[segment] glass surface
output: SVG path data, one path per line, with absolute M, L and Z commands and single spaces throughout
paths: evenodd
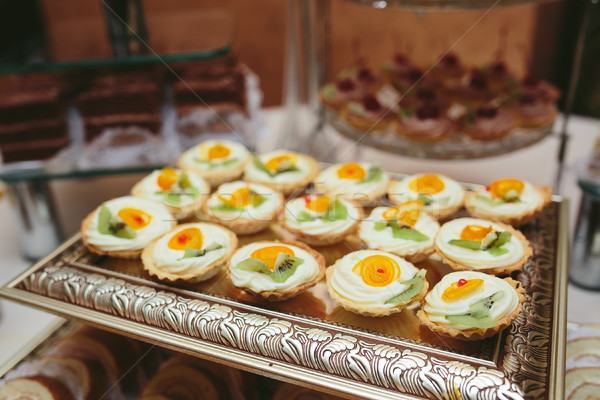
M 552 1 L 562 1 L 560 0 L 348 0 L 357 3 L 367 5 L 380 9 L 387 8 L 421 9 L 426 10 L 449 10 L 472 9 L 479 9 L 503 6 L 520 5 L 530 3 L 540 3 Z
M 24 64 L 0 64 L 0 74 L 22 74 L 38 72 L 45 72 L 67 70 L 73 70 L 112 67 L 128 67 L 153 64 L 168 63 L 174 63 L 192 61 L 205 61 L 224 56 L 228 54 L 231 49 L 229 45 L 218 48 L 199 51 L 174 54 L 149 54 L 135 55 L 121 58 L 91 59 L 67 61 L 49 61 L 35 62 Z

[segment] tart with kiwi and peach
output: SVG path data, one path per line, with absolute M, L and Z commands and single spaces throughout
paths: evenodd
M 550 203 L 552 194 L 551 188 L 547 186 L 536 186 L 526 181 L 514 178 L 504 178 L 495 181 L 486 187 L 472 191 L 467 196 L 465 200 L 465 206 L 470 215 L 475 217 L 504 222 L 517 227 L 522 225 L 530 221 L 542 212 L 545 207 Z
M 261 297 L 269 301 L 279 301 L 288 299 L 297 295 L 315 285 L 324 277 L 326 268 L 324 257 L 318 252 L 303 243 L 294 241 L 260 241 L 243 246 L 234 253 L 229 262 L 227 272 L 227 277 L 233 286 L 249 294 Z
M 523 265 L 533 256 L 533 251 L 528 241 L 521 232 L 506 224 L 475 218 L 458 218 L 445 223 L 441 227 L 435 239 L 435 250 L 445 263 L 456 270 L 472 270 L 497 275 L 508 274 L 522 269 Z
M 210 192 L 210 185 L 200 176 L 192 171 L 186 171 L 174 168 L 162 168 L 164 169 L 154 171 L 135 184 L 131 191 L 131 196 L 138 197 L 160 202 L 166 206 L 176 219 L 180 220 L 199 213 Z
M 425 277 L 426 271 L 416 267 L 411 263 L 396 255 L 387 252 L 375 250 L 360 250 L 346 254 L 327 269 L 327 284 L 330 295 L 338 305 L 351 312 L 366 316 L 375 317 L 387 316 L 401 311 L 407 306 L 421 300 L 425 295 L 429 285 Z
M 363 216 L 362 208 L 350 201 L 339 198 L 332 198 L 328 196 L 314 194 L 289 200 L 285 206 L 284 217 L 281 223 L 284 229 L 295 235 L 297 239 L 310 245 L 329 245 L 341 242 L 349 235 L 355 232 Z
M 428 213 L 423 211 L 423 202 L 419 200 L 410 200 L 402 204 L 394 207 L 377 207 L 360 223 L 359 232 L 359 238 L 370 249 L 385 251 L 404 258 L 410 262 L 417 262 L 425 259 L 434 252 L 434 239 L 440 227 L 439 223 Z
M 177 161 L 177 167 L 184 170 L 192 171 L 206 180 L 213 188 L 223 183 L 235 180 L 241 177 L 247 162 L 251 159 L 251 154 L 243 144 L 231 141 L 221 140 L 209 140 L 200 143 L 183 152 Z
M 207 201 L 204 206 L 204 213 L 210 221 L 224 226 L 241 235 L 252 234 L 264 230 L 274 221 L 281 211 L 283 206 L 283 200 L 282 195 L 267 186 L 241 181 L 235 181 L 220 185 Z
M 139 258 L 143 249 L 154 240 L 169 231 L 176 225 L 176 221 L 165 205 L 151 200 L 129 196 L 125 196 L 105 201 L 83 220 L 81 226 L 82 239 L 85 246 L 92 252 L 96 254 L 120 258 L 133 259 Z
M 386 192 L 389 181 L 389 175 L 378 164 L 362 162 L 360 163 L 351 162 L 342 164 L 335 164 L 325 168 L 314 181 L 315 190 L 319 193 L 323 193 L 331 198 L 340 198 L 349 200 L 360 206 L 367 206 L 374 205 Z
M 477 271 L 459 271 L 446 274 L 423 299 L 421 309 L 417 312 L 420 322 L 437 334 L 461 340 L 480 340 L 494 335 L 507 327 L 518 317 L 522 310 L 524 299 L 524 290 L 519 282 L 510 278 L 503 279 Z
M 144 268 L 150 275 L 167 282 L 183 281 L 189 283 L 199 282 L 209 279 L 219 271 L 220 267 L 225 265 L 237 247 L 237 237 L 233 232 L 222 226 L 209 223 L 189 223 L 180 225 L 163 235 L 144 249 L 141 256 Z
M 391 181 L 388 187 L 388 197 L 394 204 L 401 204 L 411 200 L 420 200 L 423 204 L 423 210 L 429 213 L 435 218 L 439 220 L 446 219 L 463 207 L 466 192 L 460 183 L 446 176 L 440 174 L 424 173 L 408 176 L 398 181 Z
M 308 184 L 317 176 L 320 170 L 318 163 L 311 157 L 306 155 L 283 150 L 276 150 L 254 158 L 247 164 L 244 174 L 244 179 L 249 182 L 260 184 L 271 188 L 286 195 L 303 191 Z

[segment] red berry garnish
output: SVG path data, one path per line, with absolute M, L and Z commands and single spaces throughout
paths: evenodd
M 384 273 L 384 270 L 382 269 L 377 269 L 377 272 L 380 273 Z
M 488 105 L 484 106 L 482 106 L 477 109 L 475 113 L 477 117 L 482 118 L 494 118 L 498 113 L 498 108 L 494 106 Z
M 451 53 L 447 53 L 449 54 L 444 55 L 440 62 L 441 63 L 445 66 L 451 68 L 458 66 L 458 58 L 455 54 Z
M 346 78 L 339 81 L 338 81 L 336 85 L 339 90 L 343 92 L 348 92 L 354 90 L 356 86 L 354 82 L 349 78 Z
M 407 76 L 407 78 L 409 81 L 409 82 L 414 84 L 415 83 L 421 79 L 423 75 L 422 71 L 416 68 L 412 68 L 409 72 Z
M 438 107 L 432 104 L 424 104 L 417 109 L 416 114 L 417 118 L 422 119 L 420 120 L 428 119 L 432 119 L 439 118 L 440 116 L 440 111 Z
M 487 89 L 487 82 L 484 76 L 479 72 L 475 73 L 473 73 L 470 79 L 469 86 L 476 89 L 480 90 L 484 90 Z
M 187 239 L 187 236 L 185 234 L 181 234 L 177 239 L 177 241 L 181 244 L 182 244 L 186 243 Z
M 398 53 L 393 56 L 393 60 L 395 64 L 402 65 L 407 65 L 409 62 L 408 58 L 405 55 Z
M 497 76 L 501 76 L 505 75 L 508 71 L 508 70 L 504 62 L 500 61 L 497 61 L 492 65 L 491 70 L 492 75 Z
M 311 200 L 309 196 L 306 196 L 305 198 L 304 196 L 304 200 L 306 204 L 310 203 Z
M 357 75 L 357 79 L 363 82 L 367 83 L 371 83 L 375 81 L 375 77 L 369 68 L 364 67 L 359 70 L 359 71 Z
M 381 109 L 381 105 L 375 96 L 370 95 L 366 95 L 363 99 L 363 104 L 366 110 L 371 111 L 377 111 Z
M 467 280 L 461 278 L 457 283 L 457 287 L 460 287 L 466 284 L 467 282 Z

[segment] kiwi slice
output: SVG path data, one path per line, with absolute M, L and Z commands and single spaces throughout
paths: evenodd
M 298 167 L 291 161 L 287 160 L 284 160 L 279 163 L 275 174 L 280 174 L 286 172 L 299 171 Z
M 263 204 L 267 199 L 266 197 L 253 191 L 252 190 L 251 196 L 252 194 L 252 205 L 255 209 L 256 208 Z
M 452 323 L 477 328 L 486 329 L 494 326 L 498 323 L 489 316 L 489 311 L 495 302 L 501 299 L 504 295 L 504 291 L 498 291 L 493 294 L 474 303 L 469 308 L 469 312 L 461 315 L 449 315 L 445 318 Z
M 429 236 L 419 232 L 417 230 L 410 228 L 400 228 L 398 229 L 393 229 L 393 237 L 401 239 L 414 241 L 421 242 L 429 240 Z
M 347 209 L 345 205 L 340 201 L 336 199 L 330 205 L 326 214 L 325 214 L 320 218 L 324 221 L 345 220 L 347 217 Z
M 370 167 L 365 178 L 359 182 L 358 181 L 359 184 L 366 183 L 379 180 L 382 176 L 383 172 L 382 168 L 376 165 Z
M 100 206 L 100 207 L 98 219 L 98 229 L 99 233 L 104 234 L 111 234 L 110 228 L 111 214 L 110 210 L 104 204 Z
M 417 196 L 417 200 L 421 201 L 426 206 L 431 205 L 433 202 L 432 196 L 423 193 L 419 193 Z
M 481 248 L 481 242 L 473 240 L 468 240 L 454 239 L 447 242 L 451 245 L 452 245 L 469 249 L 474 250 L 480 250 Z
M 223 248 L 223 246 L 222 245 L 215 242 L 212 242 L 210 245 L 203 249 L 198 250 L 198 249 L 187 248 L 185 249 L 183 257 L 180 259 L 190 258 L 201 257 L 205 255 L 209 252 Z
M 274 266 L 274 270 L 270 274 L 271 278 L 278 283 L 282 283 L 286 281 L 289 277 L 293 275 L 299 265 L 303 264 L 304 260 L 300 258 L 281 252 L 280 251 L 277 258 Z
M 269 267 L 266 263 L 260 260 L 253 258 L 249 258 L 242 261 L 236 265 L 236 268 L 240 269 L 240 270 L 256 272 L 267 274 L 271 274 Z
M 178 183 L 181 188 L 184 189 L 191 187 L 191 183 L 188 176 L 185 172 L 181 172 Z
M 417 294 L 421 292 L 424 286 L 424 271 L 421 270 L 417 272 L 414 278 L 400 283 L 407 285 L 407 288 L 402 292 L 386 301 L 385 304 L 403 304 L 407 303 L 413 299 Z
M 109 209 L 105 205 L 101 205 L 99 210 L 98 229 L 99 233 L 103 234 L 107 234 L 122 238 L 131 239 L 135 238 L 137 235 L 135 231 L 129 227 L 122 221 L 119 218 L 113 217 Z
M 300 211 L 297 216 L 296 219 L 298 222 L 306 222 L 315 220 L 312 215 L 305 211 Z

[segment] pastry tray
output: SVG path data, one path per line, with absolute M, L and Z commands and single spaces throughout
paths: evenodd
M 500 334 L 482 341 L 464 342 L 439 337 L 419 324 L 414 310 L 405 310 L 392 316 L 377 318 L 363 317 L 346 311 L 331 301 L 324 281 L 293 299 L 277 303 L 269 303 L 246 295 L 229 284 L 223 271 L 208 281 L 192 285 L 169 285 L 153 280 L 144 271 L 139 261 L 113 259 L 88 253 L 78 233 L 1 289 L 0 296 L 101 328 L 248 371 L 345 397 L 357 396 L 369 399 L 405 399 L 428 398 L 459 399 L 562 399 L 564 391 L 567 265 L 567 201 L 555 196 L 542 214 L 521 229 L 533 246 L 535 255 L 514 278 L 519 279 L 527 292 L 523 311 L 513 324 Z M 361 248 L 358 239 L 351 237 L 339 245 L 315 248 L 325 256 L 328 266 L 347 252 Z M 450 269 L 432 257 L 417 266 L 427 269 L 427 278 L 432 286 Z M 266 231 L 252 236 L 240 236 L 240 244 L 277 237 L 291 239 L 276 223 Z
M 516 128 L 500 139 L 485 141 L 474 140 L 460 132 L 449 138 L 437 141 L 417 141 L 411 140 L 399 134 L 391 127 L 380 130 L 376 130 L 365 132 L 351 125 L 340 117 L 338 113 L 325 108 L 325 118 L 342 136 L 370 147 L 385 151 L 415 158 L 434 159 L 475 159 L 496 156 L 518 150 L 536 144 L 553 133 L 553 122 L 538 128 Z

